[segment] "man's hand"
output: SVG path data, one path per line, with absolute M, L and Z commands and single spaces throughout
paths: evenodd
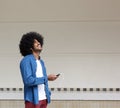
M 59 77 L 54 74 L 50 74 L 49 76 L 48 74 L 48 79 L 49 81 L 53 81 L 57 79 Z

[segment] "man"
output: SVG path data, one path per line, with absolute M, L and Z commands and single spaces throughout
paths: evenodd
M 25 34 L 21 38 L 19 46 L 20 52 L 24 57 L 21 61 L 20 63 L 20 67 L 21 75 L 23 80 L 24 86 L 24 94 L 25 108 L 46 108 L 48 103 L 50 103 L 50 96 L 51 94 L 48 88 L 48 80 L 51 81 L 53 81 L 59 77 L 57 75 L 51 74 L 47 76 L 46 71 L 46 69 L 43 61 L 40 57 L 40 52 L 42 51 L 43 41 L 43 36 L 38 33 L 34 32 L 30 32 Z

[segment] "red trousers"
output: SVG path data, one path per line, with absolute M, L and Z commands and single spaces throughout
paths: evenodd
M 47 100 L 42 100 L 38 102 L 40 103 L 36 105 L 28 101 L 25 102 L 25 108 L 47 108 Z

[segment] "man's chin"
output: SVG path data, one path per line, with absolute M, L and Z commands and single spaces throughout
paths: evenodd
M 35 50 L 34 51 L 34 52 L 39 53 L 41 53 L 42 50 L 37 49 Z

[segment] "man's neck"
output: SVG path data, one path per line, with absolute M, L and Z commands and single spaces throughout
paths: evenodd
M 39 58 L 40 60 L 40 53 L 38 52 L 33 52 L 34 57 L 38 60 Z

